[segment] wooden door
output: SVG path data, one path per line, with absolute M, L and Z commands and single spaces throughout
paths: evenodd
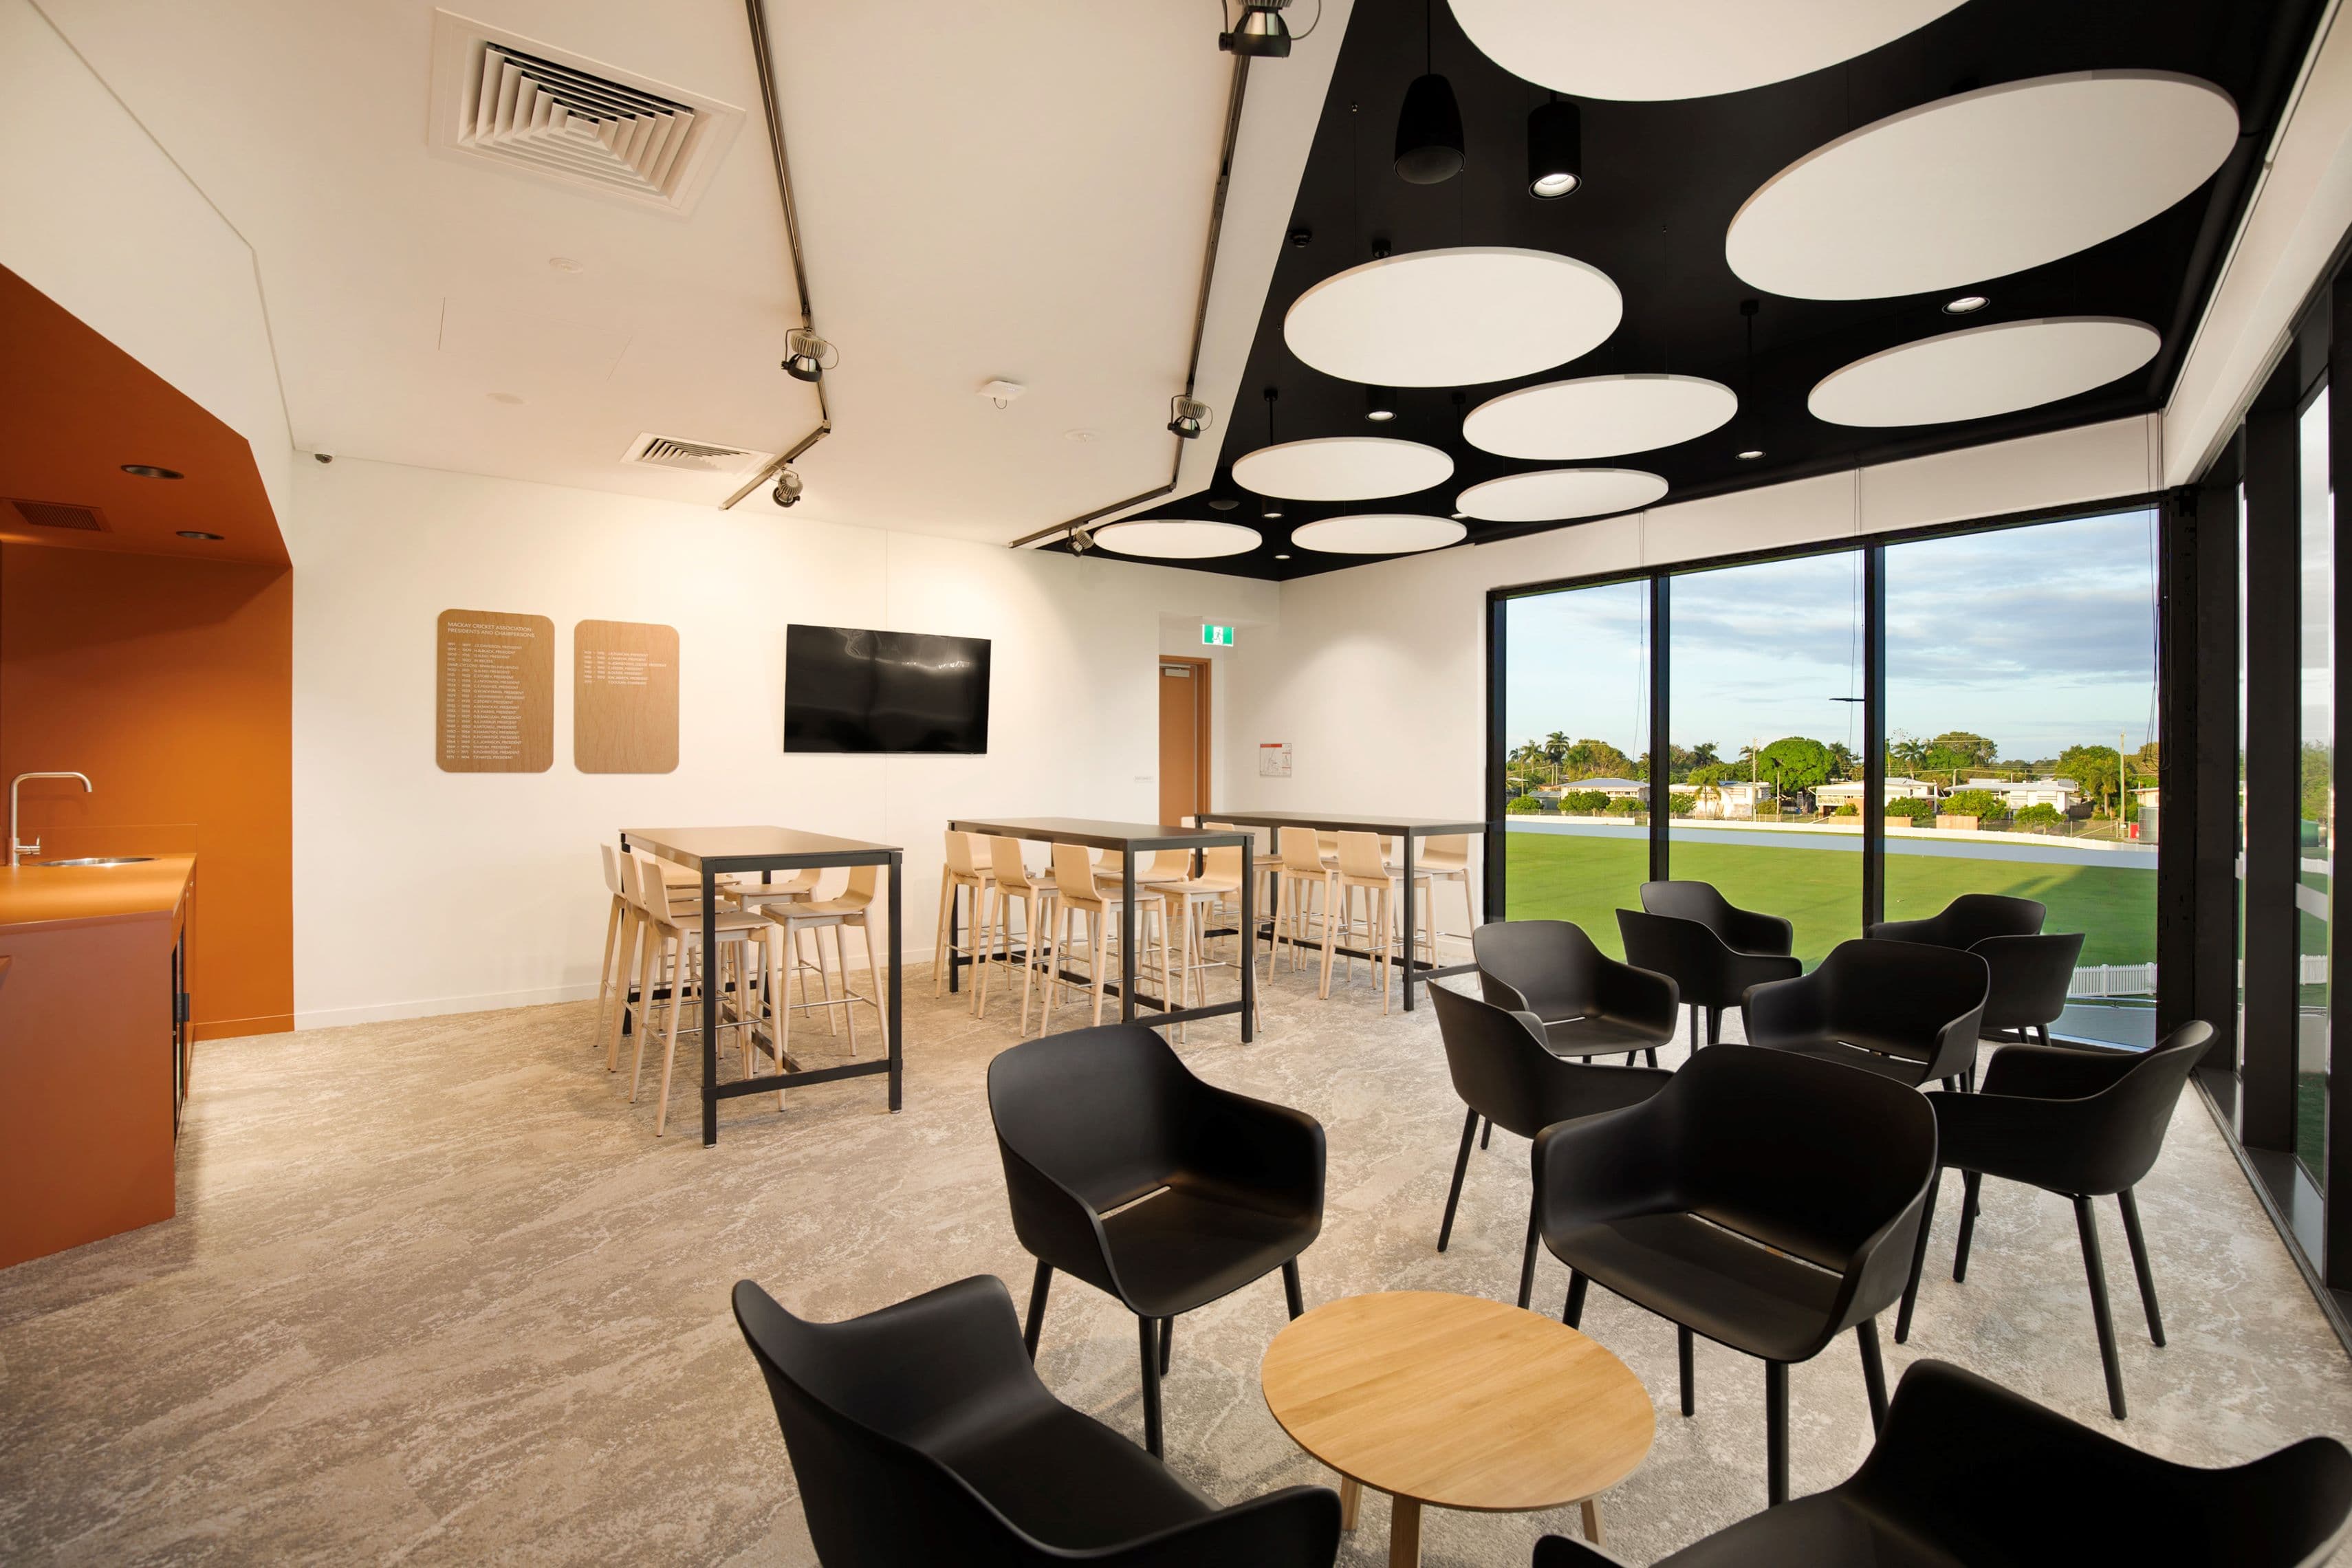
M 1160 822 L 1172 825 L 1208 809 L 1210 679 L 1208 661 L 1163 656 L 1160 665 L 1159 691 L 1160 731 Z

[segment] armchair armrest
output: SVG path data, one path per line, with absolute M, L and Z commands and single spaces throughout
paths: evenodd
M 1827 1026 L 1822 985 L 1816 976 L 1800 976 L 1750 986 L 1740 1002 L 1746 1036 L 1749 1045 L 1768 1047 L 1781 1042 L 1801 1042 L 1817 1037 Z
M 1671 1031 L 1676 1021 L 1680 1005 L 1678 983 L 1666 975 L 1602 956 L 1595 980 L 1595 999 L 1604 1015 L 1654 1023 Z
M 1924 1078 L 1928 1080 L 1966 1074 L 1973 1067 L 1980 1044 L 1983 1007 L 1980 1003 L 1958 1018 L 1951 1019 L 1937 1029 Z
M 1000 1135 L 999 1143 L 1016 1236 L 1026 1251 L 1041 1260 L 1123 1299 L 1110 1258 L 1107 1238 L 1095 1210 L 1085 1199 L 1019 1154 Z
M 2078 1100 L 2032 1098 L 1981 1090 L 1973 1094 L 1931 1094 L 1927 1098 L 1937 1115 L 1939 1163 L 1945 1166 L 2015 1178 L 2047 1174 L 2046 1166 L 2077 1163 L 2086 1129 L 2085 1106 Z
M 1733 908 L 1727 910 L 1723 936 L 1727 946 L 1742 955 L 1786 957 L 1793 951 L 1793 923 L 1783 917 Z
M 1729 955 L 1728 961 L 1734 983 L 1743 995 L 1755 986 L 1800 978 L 1803 973 L 1801 961 L 1790 956 L 1748 952 L 1734 951 Z
M 1531 1159 L 1538 1212 L 1547 1228 L 1603 1222 L 1652 1212 L 1655 1194 L 1671 1186 L 1660 1152 L 1671 1143 L 1662 1129 L 1654 1094 L 1638 1104 L 1546 1127 L 1534 1140 Z
M 1870 940 L 1909 942 L 1939 946 L 1940 926 L 1936 917 L 1916 920 L 1876 922 L 1866 928 L 1865 936 Z
M 1340 1504 L 1336 1491 L 1323 1486 L 1297 1486 L 1260 1496 L 1104 1553 L 1069 1553 L 1076 1559 L 1116 1568 L 1190 1568 L 1206 1563 L 1328 1564 L 1336 1558 L 1340 1534 Z
M 2022 1044 L 2000 1047 L 1988 1061 L 1979 1088 L 1983 1094 L 2052 1100 L 2084 1099 L 2104 1091 L 2128 1072 L 2140 1059 L 2137 1054 Z
M 1270 1206 L 1320 1215 L 1324 1205 L 1327 1159 L 1326 1131 L 1316 1119 L 1292 1108 L 1261 1100 L 1201 1082 L 1187 1162 L 1235 1192 L 1256 1194 Z

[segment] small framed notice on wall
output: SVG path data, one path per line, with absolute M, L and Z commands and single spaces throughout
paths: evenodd
M 1258 776 L 1268 778 L 1287 778 L 1292 776 L 1292 745 L 1288 742 L 1261 742 L 1258 746 Z
M 576 625 L 574 641 L 574 752 L 577 770 L 592 773 L 661 773 L 675 771 L 678 758 L 678 633 L 670 626 L 585 619 Z
M 552 764 L 553 626 L 547 616 L 452 608 L 438 616 L 436 642 L 436 760 L 443 772 L 532 773 L 548 771 Z

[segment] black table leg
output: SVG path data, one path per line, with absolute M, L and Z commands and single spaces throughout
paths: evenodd
M 717 1141 L 718 1083 L 717 1069 L 718 993 L 716 980 L 718 966 L 715 875 L 706 863 L 701 877 L 702 1059 L 702 1136 L 705 1146 L 714 1146 Z M 688 964 L 681 954 L 678 983 L 682 983 Z M 671 1005 L 679 1005 L 674 985 Z
M 897 1113 L 902 1107 L 903 1001 L 902 976 L 902 888 L 903 854 L 893 850 L 887 862 L 889 940 L 890 949 L 887 987 L 889 994 L 888 1047 L 889 1110 Z M 871 930 L 866 934 L 871 942 Z
M 1415 942 L 1415 874 L 1412 836 L 1410 831 L 1401 831 L 1399 835 L 1402 847 L 1402 893 L 1404 969 L 1403 1007 L 1408 1012 L 1414 1010 L 1414 970 L 1416 948 Z
M 1123 880 L 1119 917 L 1120 959 L 1120 1022 L 1132 1023 L 1136 1014 L 1136 961 L 1135 943 L 1137 903 L 1136 857 L 1132 847 L 1123 847 L 1121 853 Z
M 1242 849 L 1241 927 L 1239 950 L 1242 963 L 1240 1038 L 1244 1045 L 1254 1039 L 1255 994 L 1255 923 L 1254 907 L 1255 866 L 1254 834 L 1245 837 Z

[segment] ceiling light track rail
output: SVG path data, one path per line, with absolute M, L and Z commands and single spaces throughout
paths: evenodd
M 1234 64 L 1219 163 L 1196 300 L 1188 363 L 1181 401 L 1189 405 L 1193 401 L 1204 336 L 1206 318 L 1220 247 L 1248 79 L 1250 57 L 1237 54 Z M 1169 481 L 1150 490 L 1013 540 L 1009 549 L 1043 548 L 1100 519 L 1172 493 L 1180 480 L 1187 438 L 1181 435 L 1176 437 Z M 756 9 L 761 0 L 748 0 Z
M 785 225 L 802 328 L 813 334 L 814 328 L 801 235 L 793 192 L 777 89 L 773 72 L 764 0 L 745 0 L 758 80 Z M 727 498 L 719 510 L 730 510 L 761 485 L 781 474 L 798 458 L 832 432 L 832 423 L 823 382 L 810 382 L 818 398 L 820 418 L 817 426 Z

